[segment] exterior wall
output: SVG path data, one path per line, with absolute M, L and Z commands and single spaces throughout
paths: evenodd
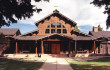
M 108 46 L 108 54 L 110 54 L 110 43 Z
M 106 44 L 101 44 L 100 47 L 100 54 L 108 54 L 106 53 L 110 54 L 110 44 L 108 44 L 108 48 Z
M 44 20 L 44 22 L 39 24 L 38 27 L 39 31 L 38 35 L 47 35 L 49 34 L 45 34 L 45 31 L 48 25 L 50 25 L 52 23 L 60 23 L 65 26 L 66 30 L 67 30 L 67 34 L 64 35 L 71 35 L 71 33 L 70 33 L 74 28 L 74 27 L 62 20 L 59 20 L 61 19 L 56 16 L 51 16 L 49 20 L 45 19 L 47 20 Z

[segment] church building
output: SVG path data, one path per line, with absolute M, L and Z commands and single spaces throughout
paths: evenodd
M 57 10 L 54 10 L 53 13 L 52 13 L 40 20 L 35 23 L 37 30 L 36 30 L 14 37 L 15 45 L 13 54 L 14 53 L 18 54 L 29 53 L 34 53 L 39 54 L 37 53 L 44 54 L 70 54 L 83 53 L 100 54 L 110 54 L 110 47 L 109 42 L 110 38 L 110 31 L 107 32 L 105 31 L 98 31 L 97 28 L 94 27 L 94 30 L 89 32 L 89 34 L 88 34 L 81 32 L 75 30 L 75 26 L 78 24 L 76 22 L 70 19 L 62 14 Z M 105 32 L 107 33 L 106 35 Z

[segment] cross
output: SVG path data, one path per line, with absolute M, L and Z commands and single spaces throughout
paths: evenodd
M 58 9 L 58 6 L 56 5 L 53 7 L 56 9 Z

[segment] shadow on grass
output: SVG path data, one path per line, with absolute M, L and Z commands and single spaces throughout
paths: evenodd
M 110 57 L 105 57 L 101 58 L 92 60 L 88 60 L 88 62 L 110 62 Z
M 40 70 L 38 69 L 42 66 L 43 62 L 27 62 L 14 60 L 4 58 L 0 58 L 0 70 Z

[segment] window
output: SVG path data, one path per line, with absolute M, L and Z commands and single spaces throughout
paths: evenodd
M 59 23 L 57 23 L 57 28 L 61 28 L 61 24 Z
M 48 25 L 46 30 L 45 31 L 46 34 L 50 34 L 57 33 L 62 34 L 60 33 L 66 34 L 67 32 L 66 28 L 65 27 L 65 26 L 60 23 L 53 23 L 50 25 Z
M 63 29 L 63 33 L 67 33 L 66 29 Z
M 55 29 L 51 29 L 51 33 L 55 33 Z
M 55 28 L 55 23 L 52 23 L 51 26 L 51 28 Z
M 46 29 L 45 33 L 49 34 L 50 32 L 50 30 L 48 29 Z

